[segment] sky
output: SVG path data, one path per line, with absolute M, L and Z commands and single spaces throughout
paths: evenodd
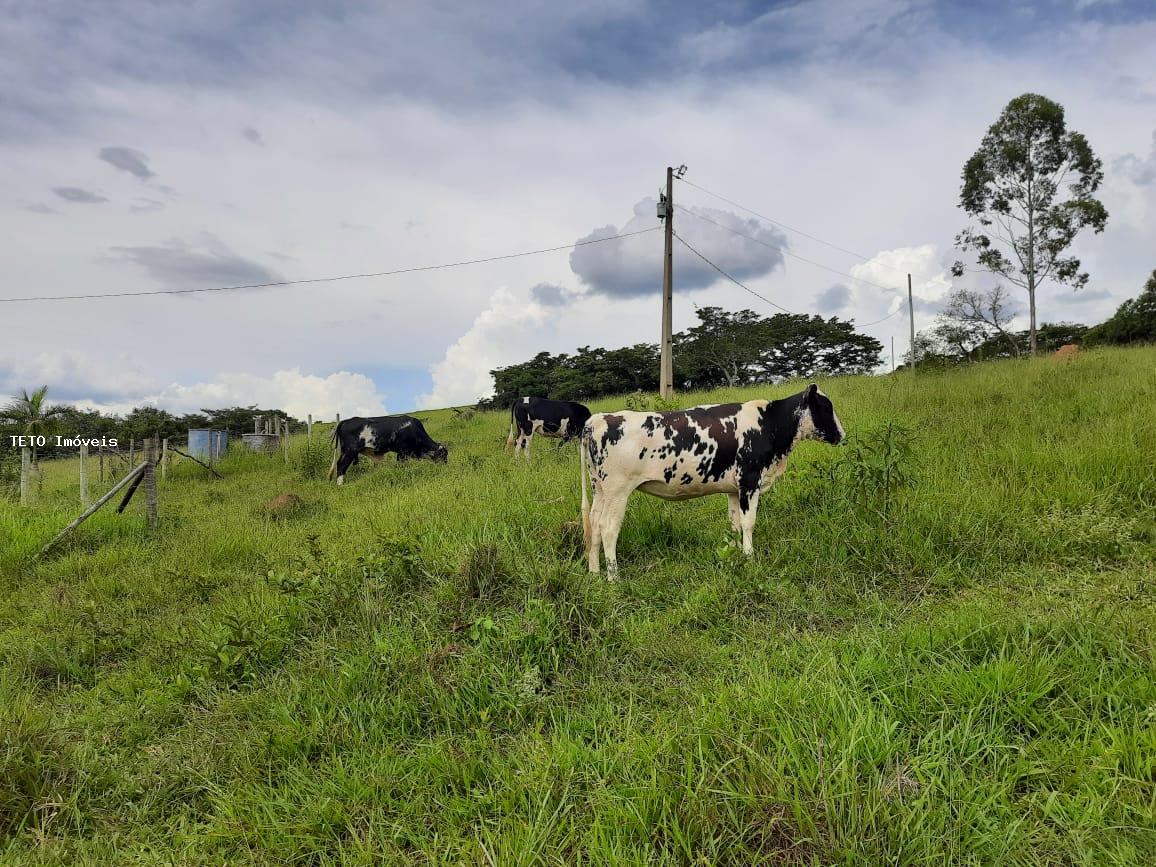
M 387 2 L 64 0 L 0 1 L 0 298 L 192 289 L 373 273 L 556 247 L 637 231 L 629 238 L 465 267 L 294 286 L 88 300 L 0 303 L 0 396 L 48 383 L 52 399 L 117 413 L 145 403 L 178 412 L 252 404 L 325 419 L 471 403 L 492 392 L 490 370 L 536 354 L 659 341 L 662 249 L 655 202 L 667 165 L 688 167 L 675 189 L 675 229 L 688 243 L 765 298 L 792 311 L 855 319 L 870 333 L 901 355 L 907 346 L 906 275 L 913 274 L 917 329 L 929 327 L 952 285 L 953 237 L 969 223 L 958 205 L 961 168 L 1007 101 L 1024 92 L 1040 92 L 1064 105 L 1069 128 L 1084 133 L 1104 164 L 1105 232 L 1081 234 L 1073 248 L 1092 277 L 1084 290 L 1046 284 L 1039 299 L 1041 321 L 1099 322 L 1139 291 L 1156 263 L 1156 4 L 1123 0 L 1052 0 L 1043 3 L 838 0 L 743 2 Z M 776 313 L 676 243 L 674 328 L 692 326 L 699 305 Z M 992 278 L 968 274 L 967 285 L 986 289 Z

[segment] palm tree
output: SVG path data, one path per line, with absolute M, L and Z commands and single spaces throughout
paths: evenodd
M 48 386 L 44 385 L 30 393 L 22 388 L 20 394 L 7 405 L 0 410 L 0 420 L 17 426 L 24 435 L 43 436 L 49 433 L 57 419 L 66 411 L 67 407 L 60 405 L 48 405 L 46 401 Z M 32 446 L 32 458 L 34 466 L 38 466 L 37 446 Z

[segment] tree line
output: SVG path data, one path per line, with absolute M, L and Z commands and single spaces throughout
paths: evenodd
M 1031 329 L 1013 330 L 1009 325 L 1018 313 L 1004 288 L 999 284 L 988 290 L 957 289 L 952 291 L 934 326 L 916 335 L 916 353 L 919 364 L 941 364 L 1018 357 L 1031 354 L 1033 349 Z M 1035 332 L 1036 351 L 1053 351 L 1066 344 L 1089 346 L 1156 342 L 1156 270 L 1154 270 L 1137 297 L 1124 301 L 1110 319 L 1093 326 L 1075 323 L 1042 323 Z
M 46 445 L 36 448 L 36 458 L 75 453 L 75 449 L 60 449 L 55 446 L 55 435 L 86 438 L 114 438 L 125 443 L 149 437 L 167 438 L 183 441 L 189 429 L 208 428 L 231 431 L 235 434 L 252 432 L 259 417 L 274 418 L 289 422 L 291 431 L 303 429 L 304 424 L 280 410 L 261 409 L 257 406 L 216 409 L 202 409 L 198 412 L 179 415 L 151 406 L 137 407 L 123 415 L 80 409 L 72 405 L 49 403 L 47 385 L 32 391 L 23 390 L 11 401 L 0 409 L 0 455 L 17 451 L 10 443 L 10 435 L 34 435 L 47 437 Z
M 853 322 L 813 315 L 780 313 L 766 318 L 748 309 L 732 312 L 715 306 L 696 309 L 698 324 L 673 336 L 675 387 L 684 390 L 702 390 L 773 382 L 800 377 L 845 375 L 870 372 L 878 365 L 883 346 L 877 339 L 855 331 Z M 615 349 L 580 347 L 574 354 L 540 352 L 530 360 L 491 371 L 495 384 L 494 395 L 479 402 L 479 408 L 505 407 L 524 394 L 567 400 L 580 400 L 604 395 L 654 390 L 659 361 L 658 344 L 642 343 Z

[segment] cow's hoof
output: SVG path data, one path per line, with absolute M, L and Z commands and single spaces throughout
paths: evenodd
M 337 486 L 343 486 L 344 482 L 344 477 L 338 477 L 336 482 Z

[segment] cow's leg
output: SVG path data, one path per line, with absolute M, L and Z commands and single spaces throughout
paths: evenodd
M 627 504 L 631 491 L 627 490 L 607 491 L 606 500 L 599 518 L 601 541 L 607 564 L 607 580 L 612 581 L 617 578 L 618 568 L 616 554 L 616 543 L 623 520 Z
M 530 446 L 533 435 L 532 431 L 531 433 L 523 433 L 520 440 L 520 444 L 524 458 L 528 461 L 530 460 Z
M 596 487 L 593 493 L 593 498 L 590 510 L 589 519 L 590 530 L 587 542 L 588 571 L 592 573 L 598 573 L 600 568 L 601 522 L 604 502 L 604 498 L 601 491 Z
M 336 471 L 337 475 L 337 485 L 341 487 L 344 483 L 344 476 L 347 470 L 358 462 L 358 452 L 352 451 L 343 451 L 337 465 Z
M 740 499 L 738 494 L 728 494 L 728 513 L 731 527 L 734 532 L 741 532 L 740 515 Z
M 740 494 L 740 523 L 742 534 L 743 553 L 749 556 L 753 554 L 753 529 L 755 523 L 760 490 L 756 487 L 752 492 L 744 496 Z M 742 505 L 745 498 L 745 509 Z

